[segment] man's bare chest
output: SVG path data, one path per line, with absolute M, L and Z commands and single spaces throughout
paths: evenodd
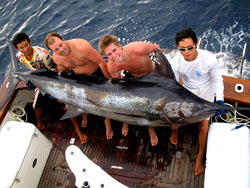
M 63 63 L 65 67 L 72 68 L 82 66 L 86 66 L 84 65 L 88 64 L 88 60 L 85 58 L 67 58 L 61 63 Z

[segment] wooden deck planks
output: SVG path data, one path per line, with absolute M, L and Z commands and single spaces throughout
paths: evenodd
M 129 134 L 125 138 L 121 134 L 121 123 L 113 122 L 114 137 L 108 141 L 105 134 L 105 126 L 101 124 L 101 119 L 92 121 L 90 116 L 89 125 L 83 131 L 88 135 L 88 139 L 87 143 L 83 145 L 79 142 L 77 136 L 75 144 L 93 161 L 114 177 L 119 181 L 130 187 L 142 187 L 161 188 L 165 187 L 174 188 L 202 188 L 204 183 L 204 174 L 196 177 L 192 174 L 196 155 L 198 147 L 197 136 L 193 131 L 187 130 L 180 131 L 179 136 L 179 143 L 177 147 L 169 143 L 169 137 L 171 133 L 169 128 L 156 128 L 159 139 L 159 144 L 155 147 L 151 147 L 148 132 L 146 127 L 130 126 Z M 44 133 L 54 144 L 53 149 L 49 158 L 40 182 L 39 188 L 48 187 L 74 187 L 74 177 L 67 166 L 65 169 L 65 163 L 58 163 L 59 159 L 65 151 L 74 132 L 69 121 L 64 122 L 55 122 L 52 129 Z M 112 169 L 111 166 L 118 166 L 123 168 L 122 170 Z M 129 148 L 124 150 L 118 149 L 121 145 Z M 54 168 L 56 164 L 58 167 Z

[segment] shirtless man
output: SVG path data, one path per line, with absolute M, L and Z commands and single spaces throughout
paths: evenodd
M 116 36 L 111 35 L 107 35 L 102 38 L 99 42 L 98 46 L 101 53 L 102 53 L 108 57 L 108 61 L 107 65 L 109 73 L 110 73 L 112 78 L 121 78 L 121 71 L 123 70 L 127 71 L 134 77 L 139 77 L 148 74 L 154 70 L 154 66 L 149 56 L 150 53 L 155 52 L 156 48 L 161 49 L 157 44 L 153 44 L 144 42 L 132 42 L 122 47 L 119 42 Z M 157 145 L 158 141 L 158 138 L 153 127 L 148 127 L 149 132 L 150 136 L 151 144 L 153 146 Z M 126 123 L 123 125 L 122 132 L 125 136 L 128 131 L 128 126 Z M 109 121 L 108 132 L 113 135 L 113 132 Z
M 60 72 L 68 72 L 72 71 L 76 74 L 88 74 L 100 76 L 110 77 L 105 60 L 102 57 L 89 43 L 89 42 L 83 39 L 77 38 L 79 39 L 64 40 L 58 33 L 52 32 L 46 36 L 45 41 L 45 46 L 49 49 L 53 51 L 53 60 L 57 65 Z M 73 123 L 77 130 L 77 134 L 78 134 L 81 140 L 84 139 L 85 140 L 86 135 L 81 139 L 81 132 L 78 126 L 78 123 L 76 119 L 70 119 Z M 82 114 L 82 127 L 87 127 L 87 114 Z
M 108 74 L 107 66 L 105 61 L 102 57 L 89 43 L 89 42 L 83 39 L 77 38 L 79 39 L 64 40 L 59 34 L 52 32 L 47 35 L 45 40 L 45 44 L 47 48 L 53 51 L 53 58 L 54 62 L 58 65 L 59 71 L 62 72 L 63 71 L 68 72 L 72 69 L 75 74 L 95 74 L 99 67 L 100 67 L 105 77 L 110 77 L 109 72 Z

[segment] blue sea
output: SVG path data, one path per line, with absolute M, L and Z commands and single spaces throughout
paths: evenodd
M 227 70 L 234 70 L 239 67 L 240 62 L 230 62 L 230 54 L 242 57 L 242 52 L 245 43 L 247 43 L 246 58 L 244 74 L 244 78 L 250 79 L 250 67 L 249 63 L 250 57 L 250 0 L 69 0 L 65 1 L 57 0 L 0 0 L 0 7 L 0 83 L 2 83 L 6 75 L 10 70 L 10 57 L 8 47 L 3 35 L 7 35 L 11 40 L 17 32 L 26 32 L 31 38 L 33 45 L 44 46 L 43 42 L 46 35 L 52 31 L 57 32 L 62 35 L 64 39 L 83 38 L 87 40 L 97 49 L 98 40 L 104 35 L 109 34 L 115 35 L 119 38 L 122 45 L 126 44 L 133 41 L 146 41 L 159 44 L 162 49 L 176 49 L 175 40 L 175 33 L 189 26 L 194 30 L 199 38 L 202 38 L 204 48 L 216 53 L 223 53 L 228 54 L 221 65 L 221 67 Z M 233 71 L 229 72 L 234 76 Z

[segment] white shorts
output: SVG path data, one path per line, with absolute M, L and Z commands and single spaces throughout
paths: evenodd
M 212 84 L 207 84 L 207 85 L 197 88 L 189 88 L 184 85 L 183 86 L 190 91 L 196 95 L 210 102 L 214 102 L 215 96 L 214 90 Z
M 184 87 L 193 93 L 201 98 L 213 103 L 215 98 L 215 95 L 213 87 L 211 84 L 208 84 L 199 88 L 193 88 L 195 89 L 191 88 L 193 89 L 187 87 L 183 85 Z M 206 119 L 208 120 L 211 118 Z

